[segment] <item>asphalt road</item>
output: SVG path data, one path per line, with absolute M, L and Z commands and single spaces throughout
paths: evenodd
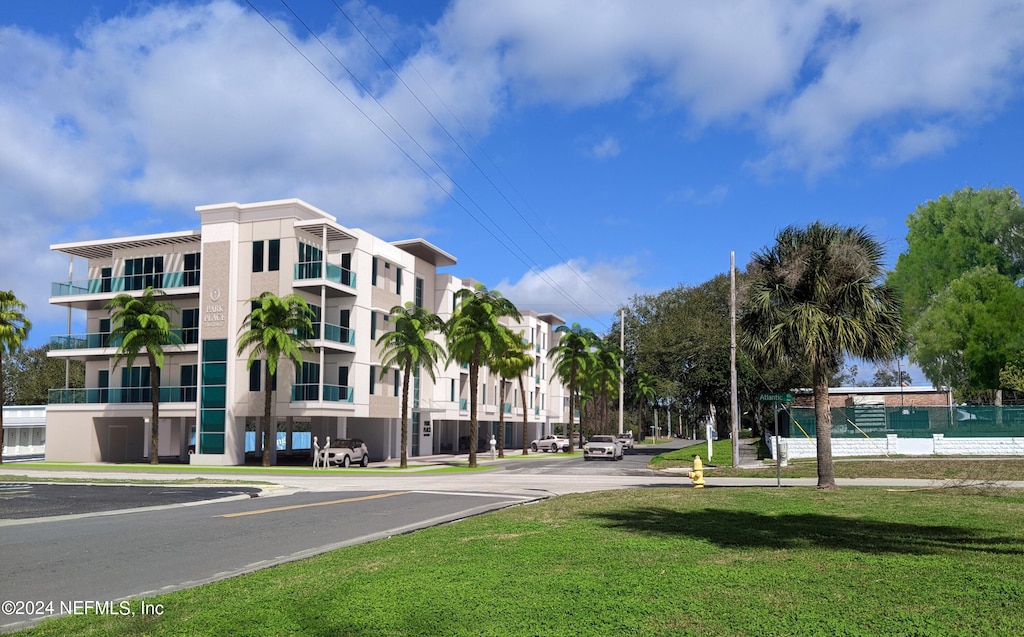
M 266 490 L 251 486 L 89 485 L 0 482 L 0 547 L 6 567 L 0 583 L 0 601 L 21 602 L 12 614 L 8 605 L 0 616 L 0 632 L 24 627 L 50 614 L 59 614 L 85 602 L 114 602 L 129 597 L 139 600 L 160 593 L 190 587 L 347 546 L 387 537 L 536 499 L 564 493 L 638 486 L 681 486 L 682 480 L 645 469 L 650 456 L 666 448 L 629 451 L 623 460 L 585 462 L 581 455 L 547 454 L 505 463 L 496 470 L 469 474 L 423 474 L 369 475 L 329 473 L 321 475 L 273 476 L 280 487 Z M 108 477 L 89 472 L 91 479 L 118 476 L 114 469 Z
M 129 510 L 145 507 L 166 506 L 189 502 L 209 501 L 232 497 L 251 497 L 259 494 L 260 489 L 255 487 L 234 486 L 198 487 L 194 486 L 146 485 L 77 485 L 0 482 L 0 520 L 22 520 L 31 518 L 76 515 Z
M 346 546 L 376 540 L 523 502 L 522 496 L 406 491 L 336 490 L 284 492 L 277 496 L 252 498 L 247 495 L 196 506 L 184 504 L 141 509 L 116 515 L 102 512 L 74 516 L 0 521 L 0 552 L 4 560 L 4 574 L 0 582 L 0 601 L 5 602 L 0 621 L 0 632 L 23 628 L 47 615 L 75 608 L 75 602 L 114 602 L 131 596 L 139 600 L 158 594 L 222 579 Z

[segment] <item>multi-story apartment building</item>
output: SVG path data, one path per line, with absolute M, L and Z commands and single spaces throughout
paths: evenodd
M 364 439 L 374 460 L 396 457 L 401 451 L 401 375 L 398 369 L 380 371 L 381 352 L 374 342 L 387 328 L 390 308 L 412 301 L 448 320 L 454 309 L 456 292 L 475 283 L 438 270 L 456 264 L 454 256 L 422 239 L 388 242 L 361 230 L 343 227 L 334 217 L 296 199 L 248 204 L 234 203 L 196 207 L 202 224 L 199 230 L 52 245 L 50 249 L 87 261 L 86 278 L 54 283 L 50 303 L 68 307 L 70 333 L 72 312 L 85 312 L 86 333 L 54 336 L 49 356 L 85 361 L 86 389 L 53 389 L 47 410 L 47 460 L 129 462 L 149 456 L 151 401 L 148 369 L 143 355 L 130 368 L 114 362 L 118 344 L 111 337 L 111 316 L 105 305 L 120 292 L 140 293 L 148 286 L 163 290 L 176 309 L 182 345 L 165 347 L 166 361 L 160 373 L 160 454 L 199 464 L 239 465 L 245 461 L 246 431 L 258 431 L 263 414 L 264 374 L 260 364 L 247 369 L 248 352 L 237 354 L 240 331 L 252 298 L 264 292 L 301 294 L 315 312 L 314 331 L 300 370 L 283 361 L 275 381 L 273 424 L 291 453 L 296 432 L 306 432 L 320 440 L 353 437 Z M 497 431 L 500 410 L 505 411 L 507 449 L 520 446 L 524 410 L 529 439 L 551 432 L 554 422 L 565 422 L 567 397 L 546 355 L 557 339 L 558 316 L 525 310 L 522 320 L 510 325 L 530 342 L 536 361 L 522 397 L 515 382 L 504 383 L 483 368 L 480 377 L 479 439 L 485 442 Z M 466 451 L 469 434 L 469 370 L 453 363 L 436 372 L 436 382 L 425 371 L 416 373 L 410 384 L 410 456 Z

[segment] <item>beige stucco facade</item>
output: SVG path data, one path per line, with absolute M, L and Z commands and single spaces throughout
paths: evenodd
M 84 322 L 86 333 L 53 336 L 49 356 L 84 360 L 86 367 L 85 389 L 52 391 L 47 411 L 46 458 L 55 461 L 137 461 L 150 456 L 150 401 L 144 357 L 130 368 L 113 364 L 118 345 L 110 340 L 110 313 L 103 307 L 118 293 L 140 294 L 146 286 L 162 289 L 176 309 L 183 345 L 165 348 L 166 362 L 160 373 L 160 455 L 198 464 L 242 464 L 245 460 L 246 431 L 254 431 L 263 416 L 265 379 L 258 363 L 253 372 L 247 363 L 248 352 L 237 352 L 240 332 L 253 298 L 264 292 L 300 294 L 317 312 L 312 352 L 306 353 L 302 370 L 282 364 L 273 396 L 273 426 L 282 433 L 283 447 L 273 453 L 303 453 L 292 446 L 292 432 L 305 431 L 320 438 L 358 437 L 366 441 L 373 459 L 395 458 L 400 452 L 400 400 L 394 387 L 402 380 L 395 369 L 381 375 L 377 338 L 386 328 L 391 307 L 415 301 L 445 319 L 451 317 L 456 292 L 475 283 L 442 270 L 457 264 L 453 256 L 422 239 L 391 242 L 339 224 L 335 217 L 298 199 L 246 204 L 233 203 L 198 207 L 199 230 L 53 245 L 51 249 L 69 255 L 73 266 L 86 272 L 84 280 L 54 283 L 50 301 Z M 556 343 L 560 317 L 523 309 L 523 320 L 508 324 L 530 341 L 537 361 L 523 397 L 514 383 L 500 383 L 485 367 L 481 372 L 480 439 L 490 437 L 502 408 L 509 423 L 506 441 L 521 440 L 524 411 L 530 438 L 550 432 L 554 423 L 565 421 L 565 391 L 552 372 L 547 353 Z M 456 452 L 468 432 L 468 371 L 453 363 L 438 371 L 433 382 L 425 372 L 412 381 L 410 456 Z

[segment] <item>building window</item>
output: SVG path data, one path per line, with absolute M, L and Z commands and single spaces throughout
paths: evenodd
M 372 257 L 372 262 L 371 285 L 376 286 L 378 281 L 378 261 L 376 257 Z
M 196 308 L 182 310 L 182 344 L 197 344 L 199 341 L 198 337 L 199 325 L 199 309 Z
M 414 302 L 416 307 L 420 308 L 424 308 L 424 280 L 418 277 L 415 279 L 414 296 Z
M 268 257 L 268 271 L 279 271 L 280 267 L 280 239 L 272 239 L 268 241 L 269 254 Z
M 400 378 L 400 372 L 396 369 L 394 372 L 394 396 L 399 396 Z
M 264 241 L 254 241 L 252 245 L 252 272 L 262 272 L 264 267 Z
M 125 259 L 125 290 L 142 290 L 148 287 L 163 288 L 163 256 Z
M 198 380 L 198 365 L 181 365 L 180 372 L 181 398 L 183 402 L 195 402 L 197 393 L 196 389 Z
M 376 377 L 376 370 L 375 366 L 370 366 L 369 391 L 369 395 L 375 395 Z
M 402 269 L 397 267 L 396 272 L 396 294 L 401 294 L 402 278 Z
M 261 376 L 262 366 L 259 360 L 253 362 L 252 366 L 249 369 L 249 392 L 257 392 L 261 391 Z
M 450 390 L 450 399 L 453 403 L 455 400 L 455 387 L 456 381 L 452 378 L 450 382 L 451 383 Z
M 101 292 L 112 292 L 112 268 L 108 267 L 101 268 Z
M 377 335 L 377 314 L 375 311 L 371 311 L 371 319 L 370 334 L 371 340 L 375 340 Z
M 199 253 L 184 254 L 184 274 L 183 285 L 187 287 L 200 285 L 200 264 L 201 262 Z

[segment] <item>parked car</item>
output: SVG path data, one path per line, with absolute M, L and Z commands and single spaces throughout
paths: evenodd
M 573 441 L 573 446 L 577 448 L 581 447 L 581 437 L 580 433 L 574 433 L 572 437 Z M 586 444 L 588 439 L 584 436 L 582 438 L 582 444 Z
M 620 443 L 624 450 L 627 449 L 633 450 L 634 446 L 634 440 L 633 435 L 631 430 L 626 432 L 615 437 Z
M 583 452 L 584 460 L 588 461 L 597 458 L 605 458 L 614 461 L 623 459 L 623 449 L 622 445 L 614 436 L 608 435 L 598 435 L 593 437 L 583 446 Z
M 353 464 L 358 464 L 363 467 L 368 466 L 369 462 L 368 450 L 364 442 L 359 439 L 343 439 L 332 442 L 327 455 L 327 465 L 335 464 L 343 467 L 347 467 Z
M 567 437 L 548 434 L 548 435 L 535 440 L 530 444 L 533 451 L 545 451 L 557 452 L 561 450 L 566 453 L 569 449 L 569 441 Z

